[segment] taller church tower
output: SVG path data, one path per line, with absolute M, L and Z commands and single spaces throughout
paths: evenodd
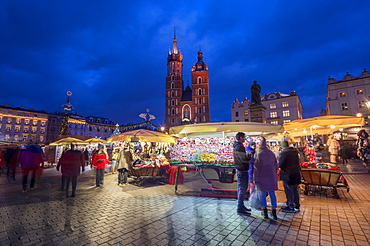
M 177 46 L 176 31 L 174 34 L 173 45 L 168 54 L 167 61 L 166 91 L 165 110 L 165 123 L 166 127 L 176 126 L 186 124 L 210 122 L 209 97 L 209 85 L 208 68 L 203 59 L 203 52 L 198 50 L 198 61 L 192 68 L 192 89 L 189 85 L 184 89 L 182 70 L 183 62 L 182 64 L 183 57 Z

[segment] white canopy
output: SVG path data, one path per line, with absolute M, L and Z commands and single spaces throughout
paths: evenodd
M 263 123 L 251 122 L 219 122 L 215 123 L 204 123 L 184 125 L 173 127 L 169 129 L 169 134 L 173 135 L 177 137 L 193 137 L 206 136 L 210 137 L 225 136 L 234 136 L 238 132 L 243 132 L 249 136 L 266 136 L 275 134 L 283 132 L 283 127 L 280 125 L 275 125 Z

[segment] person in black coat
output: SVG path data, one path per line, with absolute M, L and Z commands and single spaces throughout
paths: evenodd
M 298 190 L 298 186 L 301 182 L 301 167 L 300 167 L 298 151 L 294 148 L 289 146 L 288 141 L 282 141 L 280 145 L 284 148 L 280 155 L 279 160 L 280 175 L 280 179 L 284 181 L 284 188 L 287 200 L 287 206 L 282 209 L 284 212 L 288 212 L 292 213 L 300 211 L 300 206 Z
M 234 167 L 237 171 L 236 172 L 238 185 L 237 196 L 238 203 L 237 204 L 237 213 L 242 214 L 249 215 L 251 210 L 251 209 L 245 207 L 244 202 L 249 179 L 248 176 L 249 164 L 250 158 L 247 154 L 244 144 L 246 137 L 245 133 L 239 131 L 236 135 L 236 140 L 233 146 Z

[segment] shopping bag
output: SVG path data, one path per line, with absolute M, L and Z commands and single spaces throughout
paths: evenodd
M 36 171 L 36 178 L 37 180 L 41 180 L 43 176 L 43 171 L 44 171 L 43 167 L 39 167 Z
M 249 199 L 249 203 L 251 207 L 258 208 L 259 208 L 263 207 L 262 196 L 263 195 L 265 195 L 265 192 L 262 192 L 255 186 Z

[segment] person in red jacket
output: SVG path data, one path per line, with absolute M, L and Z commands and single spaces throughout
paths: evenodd
M 62 180 L 61 189 L 63 190 L 65 184 L 66 190 L 66 195 L 68 198 L 69 186 L 70 180 L 72 183 L 72 193 L 71 197 L 75 197 L 75 192 L 77 184 L 77 176 L 79 176 L 82 168 L 82 173 L 84 170 L 84 162 L 83 153 L 80 151 L 75 149 L 73 145 L 71 145 L 71 149 L 63 153 L 56 167 L 57 171 L 59 171 L 60 166 L 61 168 L 62 176 Z
M 40 170 L 38 169 L 44 167 L 44 154 L 40 147 L 39 147 L 35 145 L 29 145 L 26 149 L 22 150 L 19 154 L 19 161 L 21 165 L 22 169 L 22 188 L 23 186 L 22 192 L 26 192 L 28 187 L 27 184 L 28 174 L 29 176 L 30 171 L 32 171 L 32 175 L 30 185 L 30 189 L 32 189 L 36 188 L 35 181 L 36 177 L 36 173 Z
M 92 165 L 96 170 L 96 186 L 99 187 L 103 184 L 104 177 L 104 173 L 106 166 L 110 164 L 109 156 L 106 150 L 104 145 L 100 145 L 98 151 L 94 153 L 94 154 L 92 158 Z

